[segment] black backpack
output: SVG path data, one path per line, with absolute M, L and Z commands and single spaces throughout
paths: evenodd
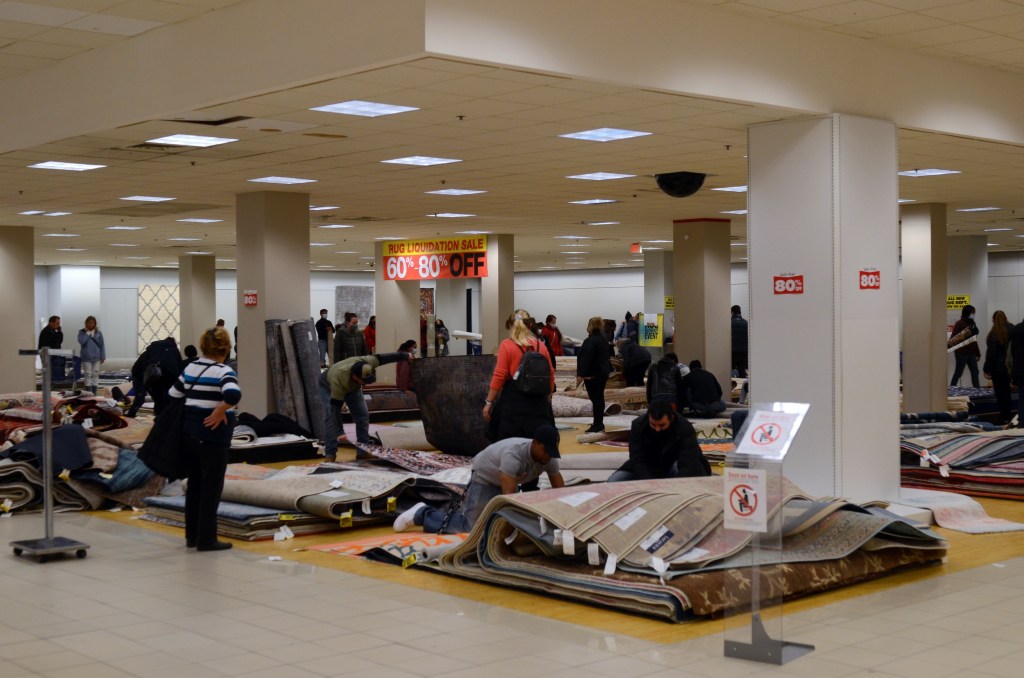
M 526 350 L 520 345 L 520 349 L 523 353 L 519 366 L 512 379 L 521 393 L 528 395 L 547 395 L 551 393 L 551 367 L 547 357 L 543 354 L 536 350 Z

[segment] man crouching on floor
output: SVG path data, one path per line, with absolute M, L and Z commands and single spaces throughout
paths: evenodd
M 532 439 L 514 437 L 498 441 L 485 448 L 473 458 L 472 473 L 460 510 L 447 510 L 430 507 L 421 502 L 399 515 L 394 524 L 394 530 L 401 532 L 413 525 L 422 526 L 425 532 L 452 534 L 470 531 L 486 505 L 492 498 L 500 494 L 515 494 L 519 485 L 535 480 L 545 471 L 553 488 L 564 488 L 564 481 L 559 471 L 559 447 L 560 433 L 551 425 L 543 425 L 537 428 Z

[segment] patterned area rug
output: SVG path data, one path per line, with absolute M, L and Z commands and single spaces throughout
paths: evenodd
M 1024 531 L 1024 524 L 992 517 L 987 514 L 981 504 L 966 496 L 950 492 L 946 492 L 907 488 L 900 488 L 900 503 L 912 506 L 926 508 L 932 511 L 935 522 L 941 527 L 972 534 L 1018 531 Z
M 436 557 L 446 550 L 462 543 L 466 536 L 465 534 L 455 534 L 445 535 L 420 532 L 416 533 L 394 534 L 310 547 L 308 550 L 326 552 L 353 557 L 359 557 L 392 564 L 402 564 L 411 556 L 419 556 Z

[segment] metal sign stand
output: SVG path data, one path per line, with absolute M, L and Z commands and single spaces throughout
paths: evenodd
M 19 355 L 39 355 L 41 359 L 42 380 L 43 440 L 43 479 L 45 538 L 9 542 L 15 556 L 25 555 L 36 558 L 39 563 L 46 563 L 51 556 L 73 552 L 77 558 L 85 558 L 90 545 L 67 538 L 54 536 L 53 519 L 53 487 L 51 369 L 50 357 L 51 352 L 47 347 L 37 350 L 19 350 Z M 56 355 L 71 355 L 71 351 L 52 351 Z

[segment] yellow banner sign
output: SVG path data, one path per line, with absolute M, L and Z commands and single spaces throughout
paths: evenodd
M 946 300 L 946 306 L 947 310 L 961 310 L 963 307 L 971 304 L 971 295 L 947 295 Z

